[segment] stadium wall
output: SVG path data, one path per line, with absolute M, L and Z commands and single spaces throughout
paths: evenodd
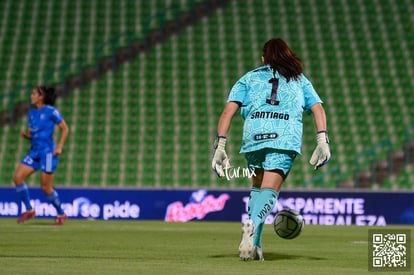
M 231 221 L 240 222 L 247 218 L 247 210 L 248 192 L 230 190 L 226 191 L 200 189 L 196 190 L 152 190 L 100 189 L 62 189 L 58 189 L 61 199 L 63 208 L 70 218 L 78 219 L 127 220 L 163 220 L 167 222 L 186 222 L 195 220 L 218 221 Z M 337 225 L 382 226 L 393 224 L 414 224 L 414 192 L 351 192 L 285 191 L 281 193 L 276 207 L 265 223 L 272 223 L 276 212 L 283 208 L 294 208 L 302 214 L 307 224 Z M 19 203 L 14 188 L 0 188 L 0 217 L 18 217 L 21 211 L 25 211 L 24 206 Z M 53 206 L 46 202 L 45 196 L 39 188 L 33 188 L 31 192 L 31 203 L 35 208 L 37 218 L 52 218 L 56 216 L 56 212 Z

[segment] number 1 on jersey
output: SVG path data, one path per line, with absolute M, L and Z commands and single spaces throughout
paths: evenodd
M 269 83 L 272 83 L 272 88 L 271 97 L 267 99 L 266 98 L 266 103 L 272 105 L 279 105 L 279 101 L 276 100 L 277 96 L 278 84 L 278 79 L 276 78 L 271 78 L 269 81 Z

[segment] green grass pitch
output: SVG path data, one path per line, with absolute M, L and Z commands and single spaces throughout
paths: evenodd
M 35 219 L 23 224 L 16 224 L 16 219 L 0 218 L 0 274 L 153 274 L 320 274 L 368 274 L 368 230 L 375 227 L 339 226 L 316 226 L 306 225 L 301 235 L 294 240 L 285 240 L 276 236 L 271 225 L 266 225 L 263 238 L 265 262 L 253 261 L 243 262 L 238 257 L 237 251 L 241 235 L 241 223 L 211 222 L 167 223 L 159 221 L 114 221 L 68 220 L 63 227 L 53 227 L 51 219 Z M 413 228 L 409 226 L 391 226 L 386 229 L 397 228 Z

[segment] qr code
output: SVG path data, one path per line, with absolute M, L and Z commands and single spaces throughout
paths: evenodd
M 410 268 L 410 231 L 405 230 L 393 231 L 388 230 L 378 231 L 371 232 L 370 236 L 370 240 L 372 245 L 370 249 L 371 268 L 378 270 L 383 269 L 399 271 L 406 270 Z

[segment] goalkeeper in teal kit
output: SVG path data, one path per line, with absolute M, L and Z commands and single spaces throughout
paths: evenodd
M 247 73 L 238 80 L 231 90 L 225 107 L 219 119 L 212 161 L 212 167 L 219 177 L 225 177 L 225 169 L 230 168 L 230 164 L 225 149 L 228 131 L 233 117 L 239 109 L 244 121 L 242 144 L 240 153 L 244 153 L 249 168 L 254 170 L 252 187 L 248 204 L 249 219 L 243 222 L 243 233 L 239 248 L 239 255 L 242 260 L 258 259 L 263 260 L 263 256 L 261 239 L 264 222 L 275 206 L 283 183 L 288 175 L 296 156 L 301 153 L 302 135 L 302 118 L 303 112 L 313 115 L 316 133 L 317 145 L 309 162 L 317 169 L 327 163 L 331 157 L 327 131 L 326 117 L 322 102 L 309 80 L 303 75 L 301 61 L 282 39 L 276 38 L 266 42 L 263 48 L 262 62 L 263 66 Z

